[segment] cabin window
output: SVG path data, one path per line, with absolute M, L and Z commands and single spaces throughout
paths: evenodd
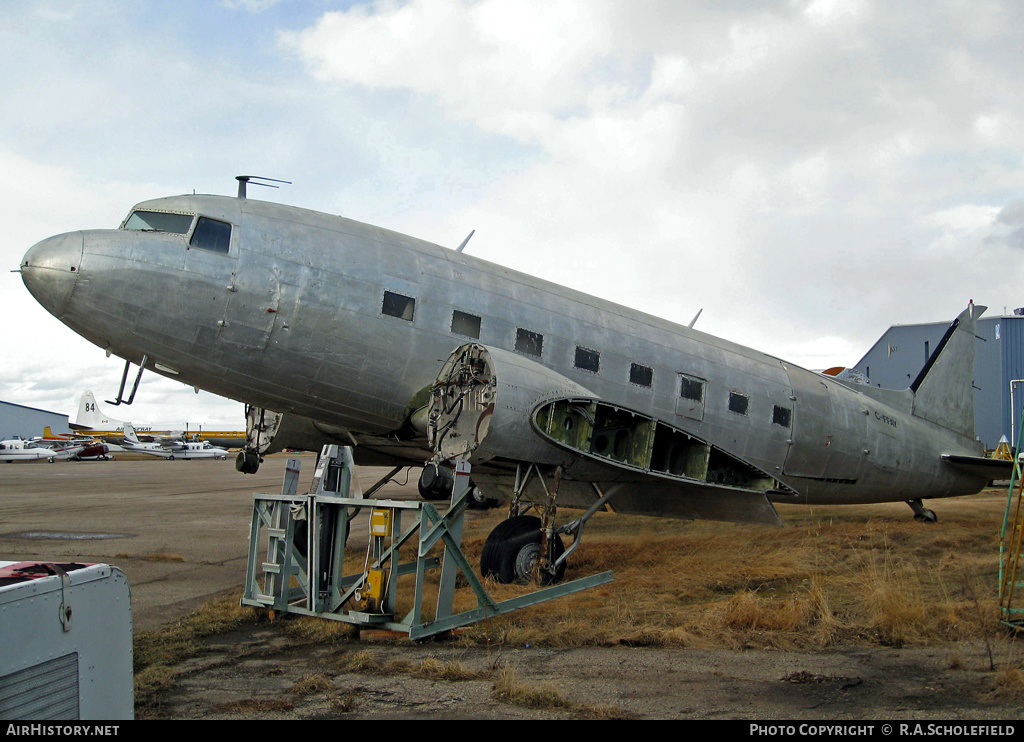
M 575 360 L 574 364 L 576 368 L 596 373 L 599 372 L 600 362 L 600 352 L 577 346 L 575 350 Z
M 629 380 L 632 383 L 644 387 L 651 387 L 653 383 L 653 369 L 643 365 L 635 363 L 631 363 L 630 367 Z
M 704 393 L 704 380 L 680 374 L 680 398 L 691 400 L 698 402 L 702 402 Z
M 148 211 L 134 211 L 126 221 L 124 228 L 130 230 L 167 232 L 177 234 L 186 234 L 191 226 L 194 217 L 190 214 L 184 214 Z
M 382 314 L 413 322 L 415 310 L 415 299 L 385 290 L 383 299 L 382 310 Z
M 481 321 L 480 317 L 456 310 L 454 310 L 452 318 L 451 329 L 452 333 L 476 339 L 480 338 Z
M 788 428 L 791 424 L 791 409 L 775 405 L 773 409 L 773 423 Z
M 520 328 L 517 331 L 515 350 L 522 353 L 538 357 L 542 356 L 543 335 L 539 333 L 534 332 Z
M 729 401 L 729 410 L 732 412 L 743 415 L 747 415 L 748 405 L 748 398 L 743 394 L 736 392 L 730 392 Z
M 190 240 L 190 246 L 201 249 L 227 254 L 230 250 L 231 224 L 205 217 L 199 217 L 196 227 Z

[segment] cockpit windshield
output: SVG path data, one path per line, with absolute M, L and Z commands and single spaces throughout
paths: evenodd
M 185 214 L 136 210 L 132 213 L 125 223 L 124 228 L 130 230 L 153 231 L 181 234 L 185 234 L 189 231 L 194 215 Z

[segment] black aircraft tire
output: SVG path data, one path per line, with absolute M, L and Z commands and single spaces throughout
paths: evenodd
M 529 581 L 533 566 L 539 556 L 539 549 L 541 540 L 540 519 L 534 516 L 517 516 L 506 520 L 496 526 L 486 540 L 481 556 L 481 572 L 501 583 L 524 582 Z M 564 575 L 566 564 L 562 563 L 554 576 L 544 575 L 542 581 L 545 585 L 560 581 Z M 557 559 L 564 551 L 564 546 L 560 537 L 556 534 L 554 538 L 552 558 Z
M 540 519 L 533 516 L 515 516 L 502 521 L 493 528 L 485 541 L 481 554 L 481 572 L 485 577 L 490 576 L 496 578 L 499 570 L 499 564 L 497 558 L 497 552 L 500 545 L 506 541 L 510 532 L 517 529 L 523 529 L 536 530 L 539 534 Z

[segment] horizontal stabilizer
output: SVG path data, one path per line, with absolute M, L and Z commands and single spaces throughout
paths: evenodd
M 976 456 L 947 454 L 942 456 L 942 460 L 962 469 L 978 475 L 988 476 L 992 479 L 1008 479 L 1012 473 L 1014 464 L 1012 460 L 999 459 Z

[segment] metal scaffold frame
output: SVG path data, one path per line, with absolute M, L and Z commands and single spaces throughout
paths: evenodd
M 1021 556 L 1022 540 L 1024 536 L 1024 483 L 1020 463 L 1021 441 L 1024 430 L 1024 412 L 1020 424 L 1016 433 L 1015 445 L 1011 453 L 1013 464 L 1007 495 L 1007 500 L 1000 540 L 999 597 L 1001 622 L 1015 629 L 1024 627 L 1024 608 L 1016 607 L 1017 588 L 1024 588 L 1024 582 L 1017 581 Z
M 254 494 L 247 574 L 242 604 L 405 633 L 411 639 L 421 639 L 612 581 L 611 571 L 540 589 L 499 602 L 490 595 L 462 551 L 461 541 L 470 488 L 468 461 L 457 461 L 451 505 L 443 515 L 432 502 L 384 500 L 348 496 L 354 479 L 351 450 L 346 447 L 324 446 L 309 494 L 297 494 L 299 460 L 289 460 L 281 494 Z M 360 571 L 344 575 L 345 545 L 353 518 L 363 509 L 370 509 L 370 540 Z M 432 617 L 425 617 L 424 606 L 427 571 L 441 567 L 436 606 Z M 403 618 L 398 618 L 398 578 L 414 574 L 414 593 L 411 606 Z M 458 575 L 476 598 L 476 609 L 453 614 Z M 415 549 L 415 558 L 407 563 L 400 563 L 400 550 Z M 436 545 L 443 544 L 443 556 L 429 556 Z M 267 561 L 257 564 L 265 538 Z

